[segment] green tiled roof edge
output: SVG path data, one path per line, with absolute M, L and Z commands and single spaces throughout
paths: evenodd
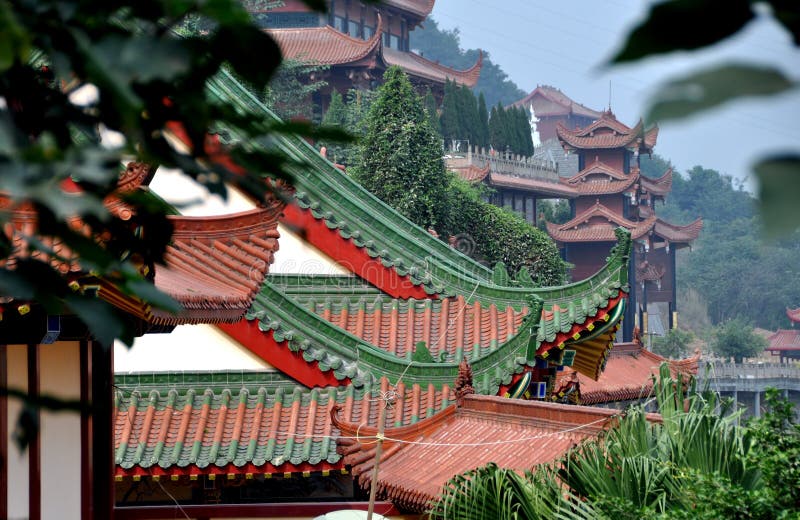
M 241 444 L 233 439 L 229 444 L 217 443 L 204 447 L 199 441 L 191 443 L 176 442 L 172 447 L 160 442 L 150 446 L 145 442 L 137 442 L 135 450 L 131 450 L 128 444 L 121 444 L 115 451 L 115 463 L 123 469 L 130 469 L 136 466 L 147 468 L 157 465 L 165 469 L 174 466 L 183 468 L 193 464 L 201 468 L 212 466 L 221 467 L 231 464 L 240 467 L 248 463 L 261 466 L 269 462 L 277 467 L 286 462 L 298 465 L 304 462 L 315 464 L 322 462 L 337 463 L 342 458 L 332 447 L 331 439 L 324 437 L 316 440 L 299 438 L 296 442 L 290 442 L 298 432 L 280 432 L 290 434 L 285 444 L 275 442 L 274 432 L 270 432 L 269 442 L 263 445 Z M 169 385 L 161 386 L 149 385 L 144 388 L 124 383 L 116 385 L 115 404 L 121 410 L 127 410 L 132 406 L 139 410 L 147 410 L 150 406 L 161 411 L 169 405 L 182 410 L 188 403 L 194 411 L 205 407 L 218 408 L 224 404 L 244 402 L 247 408 L 254 408 L 260 404 L 265 408 L 274 407 L 280 400 L 282 408 L 291 408 L 292 402 L 299 400 L 306 405 L 312 401 L 318 402 L 318 410 L 323 410 L 332 399 L 343 405 L 349 395 L 357 402 L 374 389 L 370 384 L 356 390 L 352 386 L 323 389 L 311 389 L 295 384 L 286 384 L 274 388 L 230 386 L 216 389 L 192 386 L 179 394 L 174 387 Z M 444 399 L 434 413 L 438 413 L 450 404 Z
M 605 268 L 589 279 L 563 286 L 538 289 L 498 286 L 491 282 L 492 272 L 431 235 L 411 222 L 368 192 L 325 159 L 304 140 L 296 136 L 281 135 L 274 138 L 274 142 L 291 157 L 309 167 L 291 169 L 297 190 L 296 197 L 300 205 L 310 208 L 315 217 L 324 219 L 329 228 L 337 229 L 344 238 L 352 238 L 357 245 L 364 247 L 371 256 L 380 258 L 383 265 L 395 268 L 400 275 L 409 274 L 414 282 L 422 284 L 428 293 L 461 294 L 483 302 L 520 307 L 531 292 L 541 297 L 547 304 L 568 299 L 577 294 L 587 292 L 597 285 L 604 285 L 604 278 L 616 271 L 615 261 L 622 261 L 626 268 L 631 241 L 620 239 L 624 233 L 617 232 L 619 243 Z M 210 82 L 209 91 L 220 100 L 230 103 L 245 111 L 255 111 L 270 119 L 278 119 L 231 75 L 223 72 Z M 627 269 L 621 269 L 625 278 L 622 284 L 627 284 Z
M 422 363 L 398 358 L 330 323 L 295 301 L 267 282 L 255 300 L 246 318 L 258 320 L 259 328 L 265 332 L 271 331 L 276 341 L 287 341 L 288 349 L 302 353 L 303 357 L 308 362 L 318 361 L 321 371 L 332 371 L 337 379 L 350 378 L 354 385 L 359 386 L 384 376 L 394 383 L 402 377 L 405 384 L 433 385 L 438 388 L 445 384 L 452 384 L 458 373 L 458 366 L 462 359 L 457 353 L 455 360 L 438 363 Z M 541 312 L 530 312 L 523 320 L 518 333 L 496 349 L 485 352 L 471 360 L 475 388 L 481 393 L 494 395 L 501 384 L 507 384 L 515 373 L 522 371 L 525 366 L 534 364 L 535 351 L 538 344 L 536 337 Z M 528 305 L 541 310 L 541 299 L 530 295 Z
M 336 214 L 327 215 L 322 211 L 311 209 L 318 213 L 317 218 L 324 218 L 329 227 L 338 229 L 347 238 L 352 238 L 360 247 L 366 247 L 372 256 L 379 257 L 386 266 L 394 266 L 408 275 L 415 259 L 435 255 L 442 261 L 452 264 L 452 268 L 468 277 L 489 280 L 492 272 L 487 268 L 454 250 L 405 218 L 350 179 L 298 136 L 275 136 L 274 143 L 298 162 L 308 164 L 309 168 L 295 168 L 292 172 L 296 177 L 297 198 L 302 206 L 311 193 L 319 195 L 322 186 L 329 188 L 324 197 L 338 196 Z M 227 72 L 223 72 L 209 82 L 209 92 L 219 100 L 233 105 L 241 110 L 258 113 L 269 119 L 277 120 L 276 116 L 253 96 L 246 88 Z M 318 202 L 319 198 L 305 202 L 307 208 Z M 319 183 L 328 177 L 332 182 Z M 433 292 L 441 289 L 430 287 Z M 379 233 L 376 227 L 384 227 Z M 365 225 L 365 217 L 370 225 Z

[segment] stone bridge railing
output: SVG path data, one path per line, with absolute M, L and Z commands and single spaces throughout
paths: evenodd
M 731 397 L 743 404 L 756 416 L 760 416 L 761 408 L 761 395 L 766 389 L 771 387 L 780 390 L 785 397 L 789 397 L 796 402 L 800 391 L 800 367 L 793 364 L 753 363 L 736 364 L 725 362 L 710 362 L 700 365 L 698 372 L 699 387 L 707 383 L 710 389 Z

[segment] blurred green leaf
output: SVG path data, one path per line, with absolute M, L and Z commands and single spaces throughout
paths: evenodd
M 800 167 L 800 155 L 794 154 L 771 157 L 758 163 L 754 168 L 757 177 L 759 181 L 759 199 L 761 215 L 763 220 L 765 233 L 772 238 L 791 232 L 800 228 Z
M 180 304 L 168 295 L 156 288 L 154 284 L 142 279 L 133 279 L 123 285 L 123 289 L 126 289 L 138 297 L 154 306 L 176 314 L 181 308 Z
M 28 33 L 19 23 L 15 16 L 11 5 L 5 1 L 0 1 L 0 32 L 3 36 L 0 39 L 0 71 L 4 71 L 11 67 L 15 60 L 22 62 L 26 61 L 29 55 L 31 46 L 30 37 Z
M 682 50 L 693 50 L 714 44 L 736 33 L 754 17 L 751 7 L 751 2 L 747 0 L 728 0 L 724 2 L 717 0 L 671 0 L 653 5 L 646 19 L 631 31 L 621 50 L 611 59 L 611 63 L 620 63 L 634 61 L 648 56 Z
M 719 105 L 739 97 L 771 95 L 782 92 L 796 85 L 778 69 L 754 65 L 732 64 L 704 70 L 679 79 L 673 80 L 662 86 L 656 95 L 650 100 L 651 104 L 646 120 L 662 122 L 666 120 L 684 117 Z
M 157 39 L 151 36 L 125 36 L 112 34 L 92 46 L 92 52 L 100 64 L 121 83 L 129 84 L 135 82 L 146 83 L 155 79 L 169 81 L 186 72 L 190 64 L 188 51 L 179 40 L 166 38 Z
M 112 344 L 115 339 L 125 337 L 126 323 L 120 314 L 109 304 L 97 298 L 78 294 L 67 294 L 63 300 L 69 307 L 87 326 L 95 338 L 102 343 L 108 345 Z
M 252 25 L 247 25 L 230 27 L 226 26 L 221 27 L 214 37 L 213 49 L 224 50 L 224 57 L 230 64 L 235 72 L 252 85 L 257 91 L 263 90 L 281 62 L 281 53 L 277 44 L 267 33 Z

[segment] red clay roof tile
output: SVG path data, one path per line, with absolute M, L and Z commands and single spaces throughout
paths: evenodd
M 574 198 L 578 194 L 574 188 L 562 182 L 551 182 L 544 180 L 519 176 L 510 175 L 492 172 L 489 176 L 490 184 L 496 186 L 534 191 L 544 194 L 567 198 Z
M 559 374 L 555 387 L 559 389 L 576 376 L 579 383 L 579 404 L 587 405 L 608 402 L 638 399 L 649 397 L 652 392 L 652 378 L 662 363 L 667 362 L 673 375 L 696 375 L 700 356 L 699 352 L 691 357 L 681 360 L 668 360 L 644 349 L 641 345 L 634 343 L 618 343 L 612 350 L 604 371 L 596 381 L 567 368 Z
M 382 33 L 380 16 L 377 30 L 369 40 L 363 40 L 351 37 L 327 25 L 321 27 L 301 28 L 272 29 L 268 31 L 278 44 L 284 57 L 290 59 L 306 61 L 323 65 L 337 65 L 357 62 L 375 54 L 380 45 Z
M 434 6 L 435 0 L 384 0 L 385 5 L 398 8 L 413 13 L 425 19 L 432 11 Z
M 703 226 L 703 221 L 701 217 L 691 223 L 683 226 L 672 224 L 657 218 L 654 227 L 654 233 L 669 241 L 670 243 L 687 245 L 698 238 L 700 232 Z
M 790 351 L 800 350 L 800 330 L 792 329 L 779 329 L 767 338 L 769 345 L 766 350 L 771 352 Z
M 276 389 L 269 373 L 260 372 L 216 372 L 212 373 L 150 373 L 117 375 L 114 420 L 116 475 L 179 475 L 211 473 L 273 473 L 296 472 L 325 466 L 329 469 L 344 467 L 334 449 L 335 441 L 341 434 L 330 419 L 334 405 L 340 405 L 345 420 L 376 429 L 378 408 L 383 402 L 368 389 L 349 387 L 310 390 L 284 381 Z M 406 389 L 401 383 L 396 390 L 393 412 L 387 415 L 386 427 L 407 427 L 447 408 L 454 398 L 448 384 L 439 389 L 414 386 Z M 382 396 L 390 390 L 389 382 L 384 377 L 379 383 Z
M 635 240 L 643 236 L 655 226 L 657 220 L 654 215 L 644 221 L 634 222 L 626 219 L 605 207 L 598 200 L 596 204 L 568 222 L 563 224 L 546 223 L 548 232 L 553 239 L 559 242 L 576 242 L 615 241 L 614 230 L 618 227 L 623 227 L 631 231 L 631 238 Z
M 176 315 L 147 306 L 132 297 L 123 294 L 110 282 L 101 280 L 99 296 L 128 312 L 157 324 L 234 322 L 241 318 L 250 305 L 266 274 L 277 246 L 277 220 L 284 204 L 279 197 L 271 197 L 265 207 L 234 215 L 211 217 L 168 216 L 174 227 L 173 242 L 166 251 L 163 264 L 155 267 L 155 285 L 182 305 L 182 310 Z M 65 247 L 60 240 L 50 237 L 38 237 L 39 241 L 54 250 L 52 255 L 31 248 L 27 236 L 36 236 L 37 218 L 35 210 L 29 203 L 16 204 L 9 198 L 0 195 L 0 208 L 12 212 L 12 219 L 3 231 L 11 238 L 14 249 L 9 257 L 0 261 L 0 267 L 13 268 L 17 260 L 28 256 L 48 262 L 62 273 L 85 273 L 89 271 L 82 266 L 79 258 Z M 129 163 L 120 176 L 118 190 L 124 192 L 136 190 L 151 179 L 153 172 L 149 166 L 139 163 Z M 123 220 L 129 220 L 133 215 L 132 209 L 112 193 L 104 202 L 109 211 Z M 91 232 L 79 217 L 72 217 L 68 222 L 77 231 Z
M 559 123 L 557 127 L 557 135 L 563 146 L 568 149 L 586 150 L 591 149 L 634 148 L 647 153 L 652 150 L 656 143 L 658 132 L 658 127 L 654 126 L 644 131 L 641 119 L 633 128 L 629 127 L 618 121 L 611 111 L 605 111 L 599 119 L 586 127 L 574 129 L 568 129 Z
M 555 115 L 559 115 L 574 114 L 595 119 L 602 117 L 602 112 L 594 110 L 574 101 L 559 90 L 553 87 L 545 85 L 540 85 L 524 98 L 514 103 L 515 106 L 523 106 L 529 104 L 536 96 L 540 96 L 562 108 L 564 110 L 547 112 L 540 112 L 536 113 L 537 117 L 543 117 Z
M 632 187 L 636 188 L 635 184 L 640 178 L 638 173 L 625 174 L 623 172 L 611 167 L 596 159 L 594 162 L 572 177 L 563 181 L 566 184 L 572 188 L 580 195 L 600 195 L 620 193 L 630 189 Z
M 673 171 L 670 167 L 660 178 L 652 178 L 641 175 L 641 182 L 642 190 L 657 196 L 663 197 L 671 191 L 673 175 Z
M 473 350 L 479 348 L 483 351 L 496 347 L 515 335 L 528 311 L 527 306 L 516 312 L 511 306 L 499 313 L 495 305 L 483 306 L 478 302 L 467 304 L 461 295 L 436 301 L 428 300 L 393 300 L 386 302 L 379 300 L 368 306 L 358 302 L 349 302 L 333 314 L 324 302 L 314 303 L 314 312 L 326 320 L 385 351 L 404 359 L 415 351 L 418 342 L 424 342 L 434 359 L 439 359 L 440 355 L 453 356 L 457 350 L 463 350 L 464 355 L 473 355 Z
M 521 471 L 538 464 L 551 462 L 584 439 L 595 435 L 612 424 L 619 412 L 614 410 L 507 399 L 491 396 L 464 395 L 461 406 L 452 405 L 447 411 L 414 425 L 387 429 L 385 433 L 384 452 L 381 458 L 378 486 L 378 495 L 387 498 L 397 505 L 415 512 L 423 512 L 430 501 L 439 494 L 444 484 L 452 477 L 489 462 Z M 339 450 L 362 486 L 369 487 L 371 480 L 371 469 L 374 463 L 374 441 L 361 443 L 352 438 L 358 429 L 362 435 L 375 435 L 375 428 L 365 428 L 335 416 L 336 424 L 348 438 L 339 439 Z
M 443 83 L 448 79 L 472 88 L 477 82 L 479 78 L 483 60 L 483 56 L 480 52 L 478 59 L 474 65 L 468 69 L 462 70 L 457 70 L 426 59 L 412 52 L 401 51 L 385 46 L 381 46 L 381 55 L 388 66 L 400 66 L 407 74 Z

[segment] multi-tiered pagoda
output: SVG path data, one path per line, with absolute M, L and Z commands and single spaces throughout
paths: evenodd
M 658 131 L 657 125 L 645 130 L 641 121 L 631 128 L 618 121 L 609 109 L 590 125 L 571 129 L 560 123 L 555 131 L 564 151 L 578 156 L 578 173 L 563 181 L 578 193 L 573 202 L 573 218 L 564 224 L 547 223 L 547 230 L 562 250 L 564 258 L 575 266 L 572 273 L 573 279 L 581 279 L 597 271 L 604 263 L 609 246 L 615 241 L 614 229 L 621 227 L 630 230 L 634 245 L 632 252 L 630 280 L 632 288 L 624 334 L 626 340 L 632 339 L 636 326 L 643 334 L 660 333 L 677 324 L 675 251 L 688 246 L 697 238 L 702 227 L 701 218 L 685 226 L 675 225 L 656 217 L 655 202 L 663 199 L 671 189 L 672 169 L 667 170 L 660 178 L 648 178 L 640 174 L 639 159 L 642 154 L 651 154 L 656 143 Z
M 429 88 L 441 102 L 446 79 L 471 87 L 475 85 L 479 77 L 482 61 L 480 57 L 472 67 L 466 70 L 456 70 L 427 59 L 409 50 L 409 33 L 423 22 L 433 9 L 434 0 L 387 0 L 376 5 L 367 4 L 354 0 L 330 0 L 327 14 L 310 11 L 306 4 L 298 0 L 287 0 L 279 2 L 251 1 L 245 4 L 259 26 L 265 29 L 278 43 L 285 58 L 327 66 L 326 70 L 315 73 L 315 80 L 325 80 L 327 84 L 316 96 L 315 103 L 325 107 L 333 90 L 344 93 L 351 88 L 374 89 L 382 80 L 384 71 L 390 66 L 400 66 L 421 93 Z

